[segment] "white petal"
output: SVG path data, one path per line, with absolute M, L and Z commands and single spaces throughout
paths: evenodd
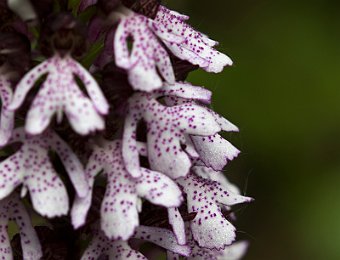
M 124 129 L 122 147 L 122 156 L 127 170 L 132 176 L 136 178 L 141 176 L 139 160 L 139 155 L 136 138 L 137 138 L 136 134 L 138 119 L 137 115 L 130 112 L 126 116 L 125 118 Z
M 174 96 L 187 99 L 199 100 L 200 101 L 209 104 L 211 100 L 211 95 L 212 95 L 211 91 L 208 90 L 202 87 L 194 86 L 188 83 L 180 83 L 178 82 L 173 85 L 170 85 L 166 84 L 160 89 L 156 92 L 163 95 L 170 96 Z
M 36 157 L 32 163 L 32 168 L 28 171 L 26 169 L 24 184 L 28 189 L 29 191 L 34 209 L 40 214 L 49 218 L 68 214 L 69 204 L 67 192 L 61 180 L 58 176 L 53 167 L 49 161 L 47 154 L 38 159 Z
M 190 255 L 190 248 L 187 246 L 177 244 L 177 242 L 176 238 L 172 232 L 166 229 L 154 227 L 140 226 L 136 229 L 136 232 L 134 236 L 134 238 L 140 239 L 151 242 L 168 250 L 181 255 L 186 256 Z
M 82 81 L 94 105 L 98 111 L 102 114 L 107 114 L 109 109 L 109 105 L 103 93 L 98 84 L 89 72 L 85 69 L 80 64 L 75 61 L 74 62 L 74 72 Z
M 42 133 L 47 127 L 50 123 L 54 114 L 59 110 L 59 105 L 56 99 L 49 98 L 51 86 L 47 77 L 47 82 L 43 83 L 29 110 L 27 115 L 25 128 L 27 133 L 34 135 L 38 135 Z
M 174 182 L 168 177 L 163 174 L 153 171 L 148 170 L 144 168 L 141 168 L 142 174 L 140 178 L 136 180 L 136 186 L 137 194 L 141 197 L 145 198 L 154 204 L 159 205 L 166 207 L 176 207 L 180 206 L 183 198 L 180 190 L 176 183 Z
M 5 160 L 0 163 L 0 199 L 2 199 L 9 195 L 14 189 L 22 183 L 24 176 L 25 171 L 24 170 L 22 163 L 22 154 L 17 153 L 11 156 Z
M 97 149 L 95 149 L 93 154 L 91 156 L 85 170 L 86 174 L 86 178 L 88 182 L 88 186 L 89 190 L 86 196 L 81 198 L 82 197 L 76 196 L 71 210 L 71 218 L 73 226 L 76 229 L 85 224 L 86 220 L 86 217 L 91 205 L 92 201 L 92 196 L 93 188 L 95 177 L 100 171 L 102 169 L 96 159 L 97 152 L 96 154 Z
M 11 137 L 14 126 L 14 117 L 15 113 L 12 111 L 8 110 L 8 107 L 12 99 L 13 94 L 11 88 L 10 83 L 5 77 L 1 76 L 0 77 L 0 94 L 2 106 L 1 109 L 0 130 L 0 146 L 5 146 L 8 141 Z
M 86 135 L 97 130 L 103 130 L 105 127 L 104 119 L 99 115 L 94 106 L 86 96 L 78 89 L 74 84 L 73 91 L 68 93 L 67 98 L 65 104 L 65 112 L 73 129 L 78 133 L 82 135 Z
M 200 158 L 207 167 L 210 167 L 217 171 L 222 170 L 227 163 L 232 160 L 239 155 L 240 151 L 236 148 L 229 142 L 216 133 L 215 135 L 206 137 L 192 135 L 191 138 L 195 148 L 198 153 Z
M 151 21 L 147 18 L 141 15 L 133 14 L 120 20 L 114 39 L 115 58 L 117 66 L 128 70 L 128 78 L 130 83 L 136 90 L 151 91 L 161 87 L 162 85 L 162 79 L 158 73 L 156 67 L 158 67 L 160 73 L 167 82 L 174 83 L 175 79 L 170 59 L 164 47 L 160 44 L 150 28 Z M 131 54 L 127 44 L 127 39 L 130 35 L 133 40 Z
M 51 60 L 46 60 L 46 61 L 40 64 L 28 72 L 20 81 L 16 87 L 13 99 L 10 106 L 9 107 L 10 110 L 15 110 L 19 108 L 23 102 L 27 94 L 41 76 L 47 73 L 50 69 Z
M 168 214 L 169 222 L 172 227 L 174 233 L 176 237 L 178 244 L 183 245 L 187 244 L 186 243 L 185 227 L 183 219 L 178 209 L 179 208 L 168 208 Z
M 42 251 L 40 243 L 37 235 L 33 227 L 29 216 L 26 210 L 23 205 L 18 198 L 14 198 L 14 200 L 12 196 L 12 200 L 9 206 L 11 217 L 16 223 L 19 227 L 21 240 L 21 245 L 23 253 L 23 258 L 29 260 L 34 260 L 42 258 Z
M 220 256 L 216 259 L 221 260 L 227 260 L 225 259 L 232 260 L 238 260 L 242 259 L 246 252 L 249 245 L 249 243 L 245 241 L 240 241 L 242 242 L 237 242 L 227 247 L 221 252 L 221 256 Z
M 89 189 L 84 168 L 79 159 L 78 158 L 67 144 L 67 143 L 62 140 L 57 134 L 50 132 L 47 137 L 52 147 L 58 154 L 65 168 L 74 187 L 79 197 L 85 197 Z

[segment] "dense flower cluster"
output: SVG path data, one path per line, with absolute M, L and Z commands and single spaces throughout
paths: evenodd
M 193 85 L 185 81 L 187 73 L 198 68 L 217 73 L 233 63 L 229 57 L 215 49 L 217 43 L 187 24 L 189 17 L 168 9 L 157 0 L 92 0 L 72 1 L 0 0 L 0 96 L 1 100 L 0 141 L 2 159 L 0 163 L 0 259 L 89 259 L 147 259 L 139 248 L 146 241 L 166 250 L 168 259 L 240 259 L 245 253 L 248 242 L 236 242 L 236 229 L 232 223 L 235 219 L 231 206 L 251 202 L 252 198 L 242 196 L 237 187 L 230 183 L 222 172 L 227 163 L 239 154 L 239 150 L 222 137 L 220 133 L 238 131 L 237 127 L 210 109 L 212 93 L 203 87 Z M 21 244 L 7 232 L 8 221 L 14 221 L 18 225 Z M 34 210 L 34 216 L 46 224 L 44 228 L 33 227 L 30 217 Z

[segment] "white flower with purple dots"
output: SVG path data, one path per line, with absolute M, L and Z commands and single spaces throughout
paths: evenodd
M 47 74 L 47 78 L 44 81 L 27 114 L 25 129 L 29 133 L 35 135 L 40 134 L 47 128 L 51 121 L 53 116 L 56 115 L 58 123 L 62 121 L 63 113 L 65 113 L 73 129 L 81 135 L 85 135 L 96 130 L 104 130 L 104 122 L 103 115 L 108 113 L 109 106 L 99 86 L 90 73 L 77 62 L 69 56 L 63 57 L 56 55 L 40 64 L 27 73 L 17 85 L 12 102 L 9 109 L 18 109 L 22 104 L 27 94 L 36 83 L 38 79 Z M 79 77 L 86 89 L 89 97 L 85 95 L 77 84 L 75 76 Z

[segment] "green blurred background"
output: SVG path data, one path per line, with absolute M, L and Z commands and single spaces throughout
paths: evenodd
M 179 1 L 167 0 L 165 4 L 191 16 L 191 23 L 198 29 L 220 42 L 219 49 L 228 54 L 234 61 L 235 65 L 218 75 L 210 74 L 200 71 L 194 72 L 189 79 L 195 84 L 205 86 L 214 91 L 213 107 L 220 113 L 240 127 L 240 133 L 227 136 L 243 153 L 226 168 L 227 175 L 239 184 L 245 194 L 255 197 L 255 203 L 240 211 L 238 215 L 239 239 L 249 239 L 252 245 L 245 259 L 340 259 L 340 62 L 340 0 L 242 0 L 183 0 Z

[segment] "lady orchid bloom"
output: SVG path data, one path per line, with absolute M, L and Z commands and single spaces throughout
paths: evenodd
M 160 89 L 150 93 L 140 92 L 133 95 L 128 101 L 128 111 L 125 120 L 123 139 L 123 158 L 127 168 L 131 175 L 135 177 L 140 176 L 136 131 L 137 127 L 139 121 L 144 120 L 147 126 L 147 145 L 148 157 L 151 168 L 163 173 L 175 179 L 187 175 L 192 164 L 188 154 L 187 153 L 197 156 L 194 146 L 197 142 L 198 150 L 202 155 L 202 160 L 209 160 L 209 151 L 203 151 L 205 144 L 200 138 L 213 136 L 222 130 L 233 130 L 234 126 L 224 119 L 223 120 L 209 109 L 191 100 L 196 100 L 206 103 L 210 103 L 211 92 L 203 88 L 194 86 L 184 83 L 177 83 L 174 85 L 167 85 Z M 186 102 L 172 106 L 163 105 L 158 99 L 162 97 L 173 97 L 187 99 L 191 102 Z M 184 144 L 189 148 L 185 152 L 181 146 Z M 190 139 L 193 134 L 193 141 Z M 216 151 L 220 152 L 220 148 Z
M 11 84 L 9 80 L 6 75 L 1 73 L 1 67 L 0 70 L 0 95 L 2 107 L 1 106 L 0 131 L 0 147 L 6 145 L 12 134 L 12 133 L 14 126 L 14 118 L 15 114 L 14 112 L 9 110 L 8 107 L 12 99 L 13 92 L 11 88 Z
M 15 130 L 12 137 L 8 143 L 21 143 L 22 145 L 18 151 L 0 163 L 0 199 L 4 199 L 16 188 L 22 184 L 22 197 L 29 191 L 34 209 L 43 216 L 54 217 L 68 214 L 69 203 L 66 189 L 51 162 L 48 154 L 49 150 L 55 151 L 59 156 L 79 197 L 83 197 L 87 195 L 88 189 L 88 185 L 82 165 L 77 157 L 66 143 L 57 135 L 51 131 L 48 131 L 39 136 L 31 136 L 25 133 L 24 129 L 20 128 Z
M 56 114 L 57 122 L 61 122 L 63 117 L 63 113 L 65 113 L 73 129 L 81 135 L 86 135 L 94 131 L 104 129 L 104 122 L 103 115 L 108 113 L 109 106 L 100 88 L 97 83 L 88 71 L 72 58 L 70 56 L 62 57 L 57 54 L 37 66 L 25 75 L 16 87 L 12 103 L 8 108 L 13 110 L 18 109 L 22 104 L 26 96 L 29 91 L 43 75 L 47 74 L 47 78 L 43 83 L 27 114 L 25 129 L 29 134 L 36 135 L 41 134 L 48 126 L 51 121 L 54 114 Z M 81 91 L 76 81 L 75 76 L 79 77 L 86 89 L 90 99 Z
M 102 231 L 96 229 L 94 237 L 89 246 L 84 253 L 81 260 L 86 260 L 99 259 L 103 256 L 109 257 L 109 259 L 147 259 L 144 255 L 130 247 L 127 241 L 121 240 L 116 240 L 110 239 L 104 235 Z M 175 237 L 172 232 L 166 229 L 160 228 L 143 226 L 139 226 L 136 230 L 132 237 L 132 238 L 150 242 L 164 248 L 170 252 L 183 256 L 190 256 L 190 248 L 187 246 L 177 244 Z
M 182 60 L 186 60 L 200 67 L 209 72 L 221 72 L 225 66 L 233 64 L 229 57 L 217 51 L 213 48 L 217 43 L 206 36 L 196 31 L 184 22 L 189 18 L 160 5 L 156 18 L 153 20 L 144 16 L 134 13 L 129 13 L 126 17 L 122 18 L 117 29 L 114 41 L 114 48 L 116 60 L 116 64 L 120 67 L 128 70 L 130 83 L 136 90 L 151 91 L 162 86 L 161 75 L 167 83 L 174 83 L 175 79 L 173 70 L 168 53 L 161 44 L 161 42 L 176 56 Z M 132 37 L 132 48 L 131 53 L 128 47 L 128 38 Z M 157 68 L 160 73 L 158 75 Z
M 225 167 L 228 162 L 232 160 L 239 155 L 240 151 L 235 147 L 228 141 L 218 134 L 209 136 L 191 135 L 186 138 L 187 144 L 187 151 L 195 162 L 195 165 L 200 165 L 209 167 L 217 171 L 221 171 Z M 212 109 L 207 108 L 208 110 L 215 118 L 222 130 L 226 132 L 237 132 L 239 131 L 237 127 L 226 119 L 216 113 Z M 195 102 L 194 100 L 186 99 L 182 98 L 178 96 L 169 96 L 165 98 L 165 100 L 167 105 L 172 106 L 176 106 L 186 104 L 190 104 Z
M 168 9 L 158 0 L 89 0 L 63 1 L 58 8 L 49 2 L 6 0 L 0 5 L 3 22 L 15 32 L 6 34 L 4 29 L 0 27 L 0 94 L 1 102 L 0 135 L 0 218 L 1 222 L 0 259 L 48 260 L 55 249 L 60 251 L 63 259 L 99 260 L 104 259 L 148 259 L 136 248 L 148 241 L 163 249 L 163 254 L 172 259 L 237 260 L 242 258 L 247 248 L 248 242 L 237 242 L 233 205 L 251 202 L 253 198 L 242 196 L 239 189 L 224 176 L 223 168 L 241 152 L 222 136 L 220 132 L 238 132 L 237 127 L 211 109 L 212 92 L 184 81 L 188 72 L 199 67 L 208 72 L 220 73 L 225 66 L 232 65 L 230 58 L 215 49 L 217 42 L 188 25 L 189 17 Z M 60 218 L 46 221 L 50 235 L 41 232 L 47 229 L 34 229 L 30 220 L 33 210 L 43 218 Z M 18 225 L 21 242 L 20 248 L 18 236 L 11 241 L 6 228 L 13 221 Z M 74 201 L 70 212 L 71 225 L 68 217 L 61 218 L 69 213 L 69 196 Z M 23 30 L 12 24 L 20 19 Z M 92 10 L 83 15 L 78 14 L 90 6 Z M 26 207 L 18 196 L 19 188 Z M 57 124 L 51 123 L 55 115 Z M 28 192 L 30 199 L 24 199 Z M 72 12 L 59 12 L 66 9 Z M 34 24 L 36 28 L 28 30 Z M 63 120 L 64 113 L 68 120 Z M 35 68 L 30 66 L 39 63 Z
M 95 177 L 101 172 L 107 175 L 107 187 L 101 207 L 101 228 L 107 237 L 114 239 L 119 239 L 126 240 L 130 238 L 139 224 L 138 212 L 140 207 L 141 199 L 145 199 L 154 204 L 170 208 L 179 206 L 183 199 L 180 190 L 174 181 L 160 173 L 143 168 L 141 168 L 141 176 L 137 179 L 132 178 L 125 168 L 121 153 L 121 141 L 115 141 L 113 142 L 105 142 L 102 147 L 95 147 L 88 164 L 86 168 L 87 179 L 89 179 L 90 191 L 85 198 L 78 197 L 72 210 L 72 218 L 74 226 L 78 227 L 84 224 L 87 213 L 91 205 L 92 195 L 92 189 Z M 143 145 L 139 149 L 144 150 Z
M 12 260 L 12 249 L 10 243 L 9 235 L 7 234 L 7 230 L 9 221 L 14 221 L 18 227 L 20 235 L 23 254 L 24 260 L 34 260 L 42 258 L 42 251 L 40 243 L 37 235 L 31 223 L 30 217 L 21 201 L 16 193 L 10 196 L 1 200 L 0 203 L 0 238 L 1 236 L 0 245 L 0 259 Z
M 154 21 L 156 25 L 152 27 L 154 32 L 174 55 L 183 60 L 186 60 L 195 65 L 197 65 L 208 72 L 220 73 L 224 67 L 232 65 L 232 61 L 229 57 L 213 48 L 219 43 L 210 39 L 205 35 L 196 31 L 189 25 L 185 21 L 189 19 L 189 17 L 168 9 L 161 5 L 158 10 L 157 15 Z M 174 36 L 169 38 L 169 34 Z M 172 39 L 177 39 L 177 41 L 173 41 Z
M 127 70 L 130 84 L 137 90 L 150 91 L 160 88 L 163 84 L 162 76 L 167 83 L 175 83 L 175 77 L 169 56 L 166 50 L 157 39 L 152 30 L 152 27 L 157 26 L 153 20 L 138 14 L 132 13 L 126 17 L 122 18 L 115 33 L 114 44 L 115 59 L 117 66 Z M 176 42 L 183 41 L 175 35 L 168 34 L 169 41 Z M 128 40 L 130 36 L 133 40 L 131 54 L 128 45 Z
M 196 213 L 195 218 L 191 221 L 190 226 L 193 237 L 200 247 L 212 249 L 220 250 L 229 245 L 235 240 L 235 228 L 224 216 L 221 211 L 221 205 L 231 206 L 242 203 L 251 202 L 252 198 L 241 196 L 237 194 L 234 194 L 221 185 L 220 183 L 202 178 L 194 173 L 190 173 L 185 177 L 179 178 L 177 181 L 182 188 L 187 197 L 187 208 L 189 213 Z

